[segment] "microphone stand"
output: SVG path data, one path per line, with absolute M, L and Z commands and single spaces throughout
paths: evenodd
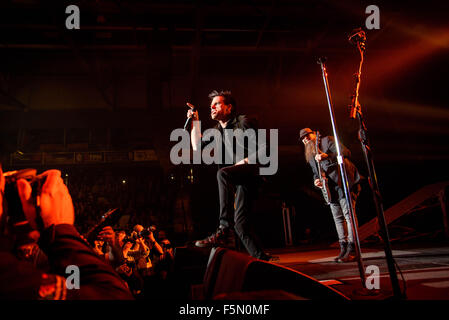
M 358 99 L 359 93 L 361 70 L 364 59 L 364 55 L 366 39 L 365 32 L 360 28 L 357 33 L 349 37 L 349 42 L 356 44 L 361 56 L 358 72 L 355 75 L 355 81 L 356 83 L 350 109 L 350 118 L 353 119 L 357 118 L 359 122 L 359 127 L 358 138 L 361 143 L 365 161 L 368 169 L 369 177 L 368 181 L 371 189 L 376 209 L 378 220 L 379 232 L 384 244 L 384 250 L 387 262 L 393 293 L 396 298 L 400 299 L 406 297 L 401 292 L 396 271 L 395 264 L 390 245 L 389 236 L 382 203 L 382 199 L 379 188 L 372 155 L 371 148 L 369 143 L 367 127 L 366 127 L 361 110 L 361 106 Z
M 362 259 L 359 239 L 355 216 L 354 211 L 353 203 L 348 180 L 346 169 L 344 165 L 344 160 L 341 154 L 339 140 L 337 133 L 335 119 L 330 93 L 325 62 L 325 58 L 320 58 L 317 62 L 321 65 L 322 73 L 330 115 L 335 143 L 337 150 L 337 160 L 339 167 L 342 180 L 342 184 L 344 189 L 345 196 L 349 210 L 349 214 L 351 222 L 351 226 L 353 233 L 356 252 L 358 267 L 362 283 L 363 289 L 366 289 L 366 280 L 365 271 Z

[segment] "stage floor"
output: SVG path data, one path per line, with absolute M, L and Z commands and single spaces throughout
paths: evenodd
M 326 248 L 314 246 L 291 247 L 267 250 L 271 255 L 278 256 L 280 260 L 273 263 L 299 271 L 333 287 L 352 299 L 385 299 L 393 295 L 385 255 L 382 247 L 364 248 L 362 244 L 362 256 L 365 269 L 371 265 L 378 266 L 380 271 L 380 288 L 375 295 L 373 290 L 367 290 L 368 295 L 363 293 L 361 281 L 357 262 L 345 263 L 337 263 L 333 261 L 339 250 L 335 248 Z M 401 271 L 403 276 L 398 272 L 398 277 L 401 291 L 404 287 L 404 278 L 406 287 L 406 297 L 410 300 L 449 300 L 449 243 L 439 244 L 400 244 L 392 246 L 394 258 Z

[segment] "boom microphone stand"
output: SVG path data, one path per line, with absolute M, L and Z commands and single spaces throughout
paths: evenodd
M 355 80 L 356 84 L 352 98 L 352 102 L 350 108 L 350 118 L 353 119 L 357 118 L 359 122 L 359 128 L 358 137 L 361 143 L 362 148 L 369 175 L 369 184 L 372 191 L 374 201 L 376 208 L 378 218 L 379 232 L 384 244 L 384 249 L 394 295 L 397 298 L 405 298 L 401 292 L 398 280 L 394 261 L 391 249 L 387 225 L 385 219 L 381 196 L 377 180 L 377 176 L 375 171 L 371 148 L 369 144 L 367 128 L 364 122 L 361 110 L 361 106 L 358 99 L 359 93 L 361 69 L 364 59 L 364 55 L 366 40 L 365 32 L 360 28 L 353 31 L 348 39 L 353 44 L 357 45 L 361 58 L 358 71 L 355 75 Z
M 317 62 L 321 65 L 322 73 L 330 115 L 333 131 L 333 135 L 335 140 L 335 144 L 337 149 L 337 160 L 339 167 L 346 199 L 349 210 L 352 230 L 353 232 L 354 240 L 359 271 L 362 282 L 363 289 L 366 289 L 366 282 L 365 271 L 362 259 L 359 238 L 356 223 L 352 198 L 349 186 L 346 169 L 344 165 L 344 160 L 341 154 L 339 140 L 337 133 L 334 113 L 330 93 L 325 62 L 325 58 L 320 58 Z

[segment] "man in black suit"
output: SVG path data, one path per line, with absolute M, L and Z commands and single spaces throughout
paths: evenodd
M 235 148 L 225 147 L 223 138 L 222 157 L 217 174 L 220 210 L 219 217 L 219 226 L 216 232 L 204 239 L 195 242 L 196 247 L 234 246 L 234 230 L 249 254 L 256 258 L 269 261 L 274 258 L 266 254 L 254 233 L 250 220 L 251 202 L 255 192 L 258 179 L 258 165 L 250 163 L 248 146 L 244 146 L 246 157 L 240 160 L 236 158 Z M 212 119 L 218 122 L 216 128 L 224 138 L 224 130 L 230 130 L 235 131 L 257 130 L 255 122 L 244 115 L 236 115 L 236 102 L 230 91 L 214 91 L 209 94 L 210 102 L 210 115 Z M 193 150 L 202 149 L 203 142 L 199 124 L 198 112 L 192 109 L 187 112 L 187 117 L 192 118 L 191 139 Z M 227 155 L 231 160 L 230 164 L 223 160 Z
M 323 187 L 319 176 L 318 165 L 320 165 L 322 171 L 328 179 L 329 188 L 331 200 L 330 207 L 334 220 L 339 240 L 341 250 L 339 255 L 335 259 L 336 262 L 346 262 L 356 260 L 355 252 L 354 239 L 348 204 L 346 200 L 338 165 L 337 160 L 337 150 L 335 140 L 332 136 L 327 136 L 321 139 L 317 153 L 316 146 L 316 133 L 309 128 L 305 128 L 300 130 L 300 139 L 305 146 L 305 156 L 306 160 L 312 169 L 314 178 L 314 185 L 319 188 Z M 340 149 L 343 156 L 353 203 L 353 207 L 355 208 L 356 201 L 361 188 L 360 187 L 361 176 L 353 163 L 348 159 L 351 153 L 346 147 L 340 144 Z M 345 234 L 345 223 L 347 231 Z

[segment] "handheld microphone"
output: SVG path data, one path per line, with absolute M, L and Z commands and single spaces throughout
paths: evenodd
M 184 130 L 186 130 L 186 131 L 190 128 L 192 120 L 192 117 L 188 118 L 187 118 L 184 126 Z M 196 112 L 196 109 L 192 104 L 188 103 L 187 104 L 191 109 L 194 112 Z

